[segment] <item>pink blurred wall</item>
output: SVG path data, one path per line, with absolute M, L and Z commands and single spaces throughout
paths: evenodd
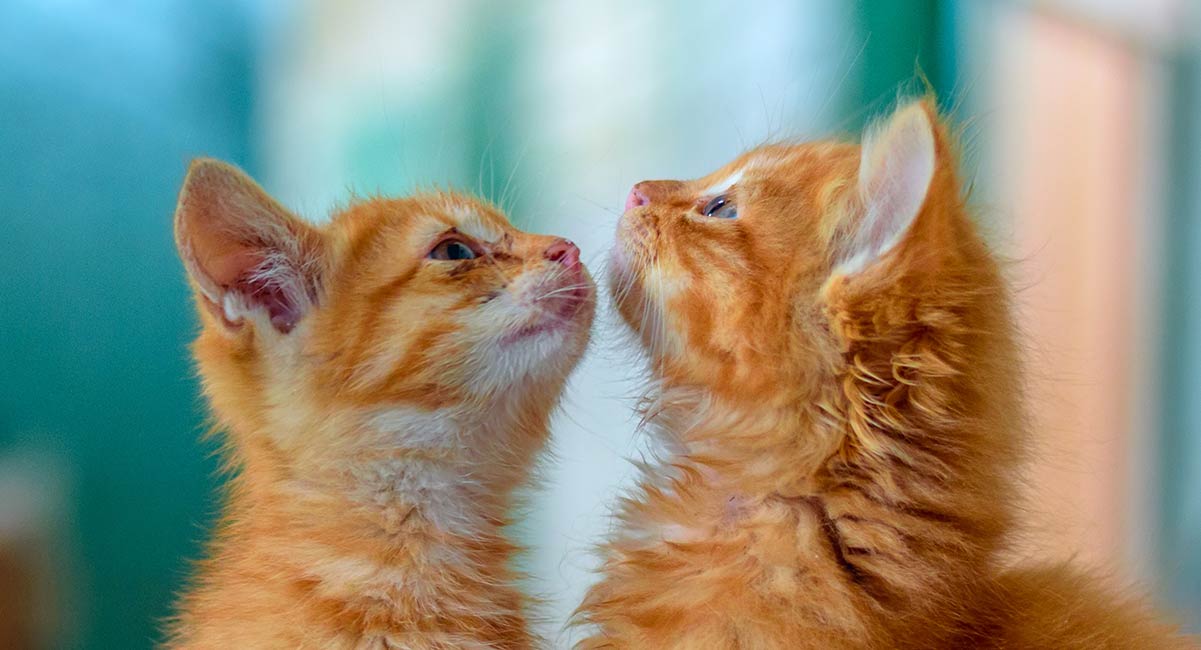
M 1105 29 L 1074 14 L 1041 11 L 1014 5 L 998 9 L 990 25 L 993 53 L 985 78 L 989 80 L 992 178 L 997 205 L 1012 221 L 1011 246 L 1020 320 L 1029 346 L 1026 357 L 1032 426 L 1036 442 L 1030 474 L 1031 534 L 1026 552 L 1036 549 L 1114 569 L 1124 578 L 1149 577 L 1154 493 L 1150 477 L 1155 448 L 1150 419 L 1154 409 L 1154 359 L 1157 232 L 1162 210 L 1155 198 L 1159 175 L 1152 161 L 1161 136 L 1157 120 L 1163 89 L 1160 71 L 1141 40 L 1128 33 Z

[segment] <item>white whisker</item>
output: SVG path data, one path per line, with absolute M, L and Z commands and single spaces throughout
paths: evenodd
M 578 290 L 588 288 L 588 285 L 584 284 L 578 284 L 561 287 L 539 295 L 533 300 L 537 301 L 564 293 L 570 293 L 578 291 Z

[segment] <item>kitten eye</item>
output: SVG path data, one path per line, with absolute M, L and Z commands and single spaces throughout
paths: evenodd
M 713 198 L 702 208 L 701 212 L 704 216 L 723 219 L 733 219 L 737 217 L 737 208 L 728 196 L 723 194 Z
M 440 243 L 431 250 L 427 257 L 430 259 L 453 261 L 474 259 L 478 256 L 475 251 L 462 241 L 452 239 L 448 239 Z

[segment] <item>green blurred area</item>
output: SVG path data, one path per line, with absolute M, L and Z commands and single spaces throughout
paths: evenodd
M 126 648 L 149 647 L 187 568 L 184 558 L 196 557 L 215 507 L 216 464 L 209 447 L 199 443 L 203 414 L 186 349 L 195 327 L 189 292 L 174 251 L 171 222 L 174 200 L 188 157 L 205 154 L 251 164 L 249 121 L 252 105 L 252 36 L 243 14 L 219 3 L 145 7 L 140 11 L 56 11 L 19 3 L 0 7 L 0 211 L 4 225 L 0 267 L 0 452 L 59 455 L 66 475 L 45 479 L 65 481 L 69 491 L 65 561 L 78 579 L 64 585 L 74 617 L 62 641 L 83 647 Z

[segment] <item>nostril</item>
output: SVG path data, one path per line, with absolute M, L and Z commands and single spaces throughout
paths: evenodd
M 649 204 L 650 200 L 646 193 L 640 189 L 639 185 L 635 185 L 631 190 L 626 200 L 625 207 L 627 211 L 631 209 Z
M 580 252 L 577 246 L 571 241 L 564 239 L 559 239 L 546 249 L 544 254 L 546 258 L 551 261 L 558 262 L 570 268 L 577 266 L 579 263 L 579 256 Z

